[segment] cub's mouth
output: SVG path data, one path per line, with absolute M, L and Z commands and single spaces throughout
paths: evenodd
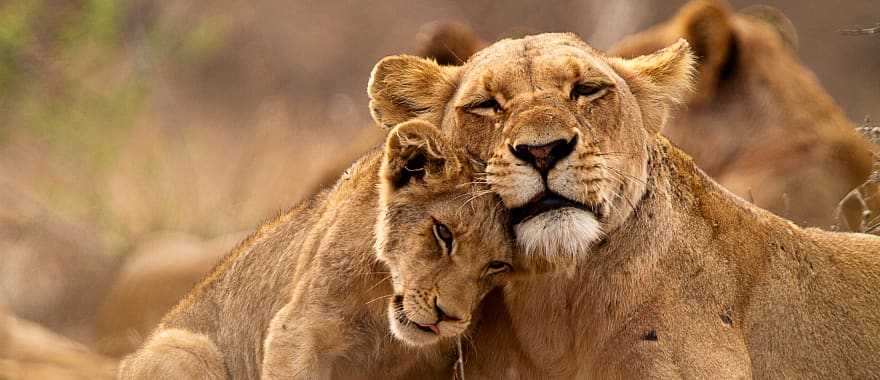
M 573 208 L 578 209 L 592 213 L 598 219 L 602 219 L 603 216 L 600 207 L 588 205 L 567 198 L 553 192 L 543 192 L 534 197 L 531 201 L 519 207 L 510 210 L 511 214 L 511 221 L 512 225 L 517 225 L 530 219 L 546 212 L 564 208 Z
M 439 332 L 426 326 L 423 326 L 409 319 L 405 314 L 403 310 L 403 296 L 399 295 L 395 295 L 393 299 L 393 303 L 394 317 L 401 325 L 414 327 L 419 330 L 429 334 L 439 334 Z

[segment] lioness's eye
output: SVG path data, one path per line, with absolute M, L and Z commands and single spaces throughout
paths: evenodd
M 450 230 L 446 226 L 441 223 L 435 221 L 433 228 L 434 235 L 440 245 L 445 249 L 445 253 L 449 254 L 452 250 L 453 240 L 453 236 Z
M 571 100 L 576 100 L 582 97 L 586 97 L 591 100 L 603 96 L 607 91 L 607 86 L 594 84 L 576 84 L 572 89 L 570 95 Z
M 488 99 L 467 107 L 467 111 L 476 114 L 484 116 L 492 116 L 499 113 L 503 110 L 497 100 L 493 99 Z
M 491 261 L 487 266 L 487 275 L 493 275 L 501 273 L 511 271 L 513 267 L 508 263 L 501 261 Z

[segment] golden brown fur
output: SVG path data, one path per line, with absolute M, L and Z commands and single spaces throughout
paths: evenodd
M 467 150 L 487 161 L 488 183 L 511 211 L 521 256 L 570 265 L 564 271 L 524 278 L 505 286 L 503 299 L 488 297 L 482 323 L 465 366 L 471 378 L 790 378 L 871 377 L 880 371 L 880 300 L 873 292 L 880 284 L 880 237 L 804 229 L 748 203 L 715 183 L 695 165 L 692 159 L 658 134 L 672 105 L 685 96 L 695 59 L 683 40 L 656 53 L 629 60 L 607 57 L 570 34 L 545 34 L 491 44 L 460 68 L 440 67 L 430 61 L 408 56 L 387 57 L 376 66 L 369 87 L 373 116 L 384 126 L 408 116 L 430 120 Z M 553 193 L 568 199 L 566 206 L 534 215 L 550 202 Z
M 797 36 L 791 23 L 780 12 L 768 7 L 751 7 L 736 14 L 722 0 L 693 0 L 669 21 L 625 39 L 609 50 L 610 55 L 633 57 L 652 52 L 680 38 L 686 38 L 694 48 L 699 60 L 696 92 L 690 97 L 687 108 L 676 114 L 663 133 L 692 156 L 700 167 L 728 189 L 760 206 L 802 225 L 827 228 L 838 223 L 835 219 L 835 209 L 839 201 L 851 190 L 865 182 L 871 170 L 871 146 L 855 132 L 855 128 L 809 70 L 800 63 L 795 53 Z M 859 210 L 849 209 L 847 220 L 842 227 L 858 226 Z
M 264 225 L 259 231 L 241 245 L 167 316 L 142 349 L 123 361 L 120 373 L 123 378 L 189 377 L 226 378 L 288 377 L 301 378 L 395 378 L 449 378 L 455 357 L 451 338 L 465 332 L 482 297 L 501 279 L 508 267 L 490 269 L 494 261 L 509 263 L 511 254 L 502 211 L 490 193 L 475 184 L 474 163 L 443 141 L 434 127 L 415 120 L 391 130 L 385 153 L 373 151 L 346 172 L 335 188 Z M 435 223 L 444 223 L 455 237 L 453 248 L 444 254 L 432 229 Z M 422 330 L 413 326 L 418 323 L 427 326 Z

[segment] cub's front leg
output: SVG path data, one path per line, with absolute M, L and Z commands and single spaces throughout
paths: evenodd
M 262 378 L 266 380 L 283 379 L 330 379 L 332 374 L 335 360 L 351 346 L 343 336 L 344 326 L 337 313 L 327 312 L 298 307 L 293 301 L 281 309 L 271 321 L 264 345 L 264 355 L 262 371 Z
M 228 377 L 227 371 L 223 357 L 219 350 L 210 338 L 204 335 L 180 329 L 163 329 L 154 334 L 140 350 L 126 358 L 120 365 L 119 374 L 119 379 L 212 379 L 224 379 Z

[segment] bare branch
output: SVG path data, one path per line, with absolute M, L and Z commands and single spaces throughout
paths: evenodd
M 871 121 L 870 117 L 866 117 L 863 123 L 857 129 L 863 136 L 873 143 L 877 145 L 878 149 L 875 150 L 875 160 L 874 171 L 869 181 L 872 181 L 876 183 L 880 183 L 880 125 L 877 125 Z
M 857 26 L 839 30 L 842 35 L 852 36 L 873 35 L 880 35 L 880 23 L 868 27 L 862 26 Z

